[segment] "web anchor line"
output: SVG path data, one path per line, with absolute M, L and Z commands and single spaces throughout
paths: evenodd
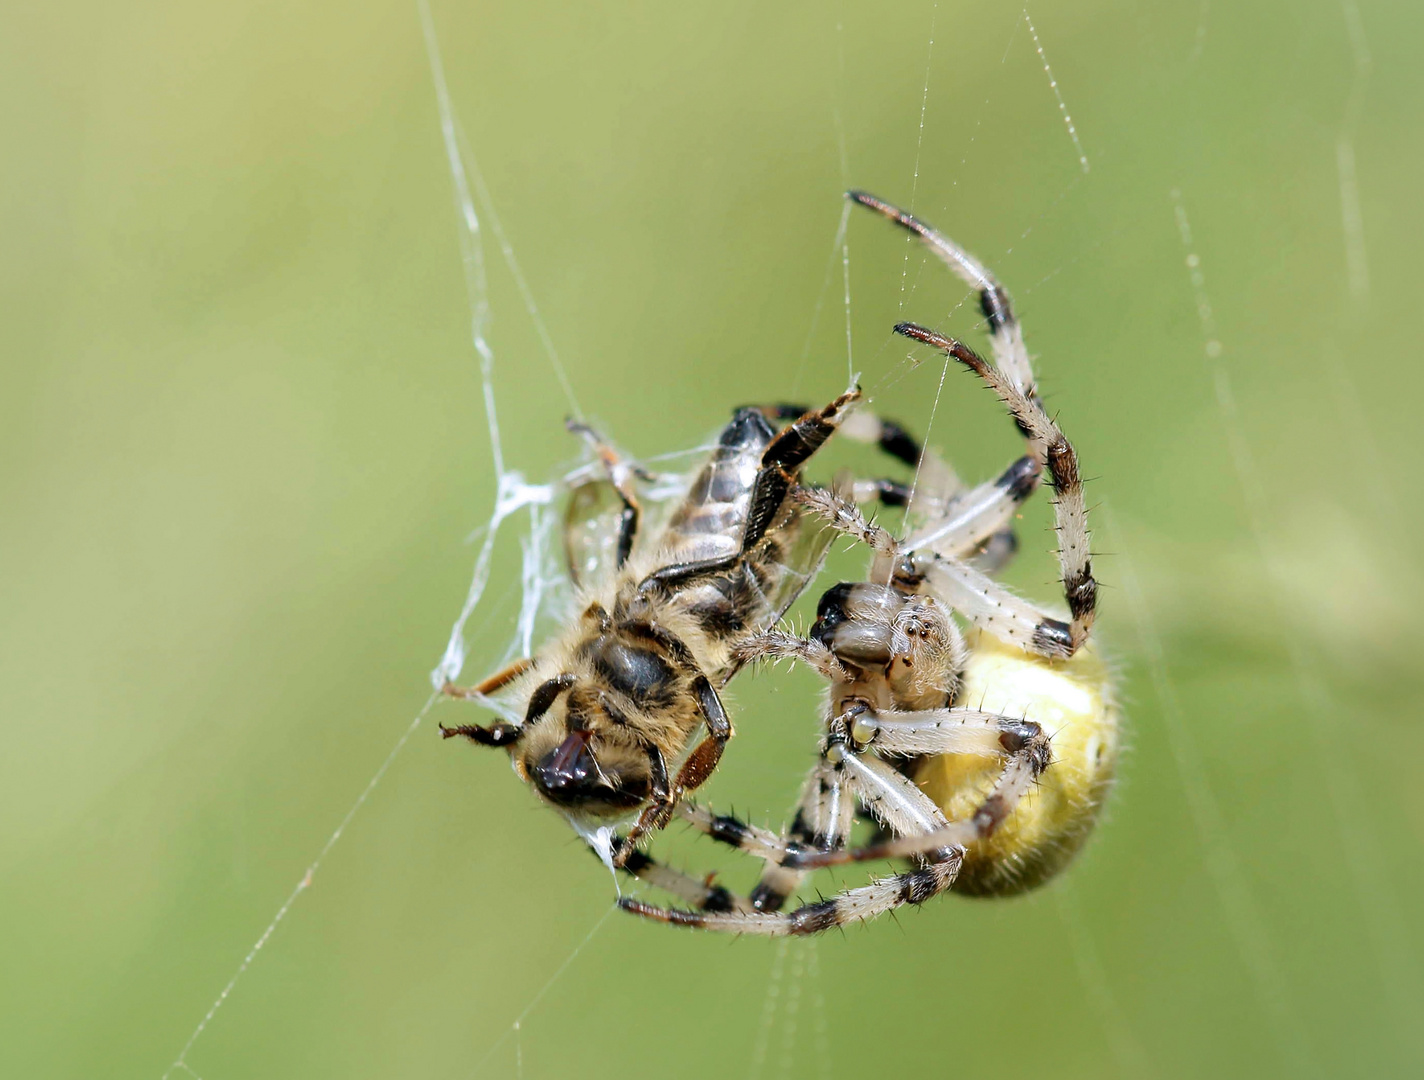
M 1036 30 L 1026 7 L 1023 10 L 1023 19 L 1027 25 L 1033 40 L 1034 45 L 1054 95 L 1065 126 L 1078 156 L 1082 173 L 1088 173 L 1090 169 L 1089 162 L 1081 144 L 1075 124 L 1068 110 L 1057 80 L 1053 74 Z
M 188 1062 L 187 1057 L 236 986 L 254 962 L 299 898 L 309 889 L 324 859 L 340 840 L 357 813 L 383 778 L 440 696 L 433 692 L 392 748 L 356 800 L 351 806 L 294 888 L 250 949 L 190 1036 L 177 1057 L 161 1076 L 165 1080 L 176 1070 L 182 1070 L 194 1076 L 198 1076 Z
M 441 696 L 441 686 L 458 676 L 467 653 L 463 629 L 482 599 L 489 579 L 494 546 L 501 525 L 520 510 L 529 509 L 532 537 L 526 542 L 523 575 L 524 596 L 518 621 L 520 641 L 529 639 L 549 582 L 540 572 L 545 548 L 538 534 L 552 519 L 540 510 L 554 500 L 556 486 L 528 484 L 520 473 L 506 467 L 498 422 L 493 384 L 494 351 L 488 339 L 490 312 L 480 222 L 469 180 L 472 175 L 499 244 L 574 412 L 579 410 L 564 370 L 509 243 L 499 225 L 482 178 L 471 159 L 468 172 L 427 0 L 418 2 L 459 219 L 461 252 L 471 318 L 471 340 L 479 361 L 482 393 L 497 484 L 494 509 L 485 531 L 466 598 L 440 660 L 430 676 L 435 687 L 237 967 L 161 1077 L 166 1080 L 177 1071 L 198 1077 L 187 1057 L 295 905 L 313 883 L 315 875 Z

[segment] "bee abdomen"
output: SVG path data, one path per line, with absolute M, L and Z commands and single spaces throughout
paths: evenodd
M 739 549 L 763 452 L 776 433 L 763 412 L 756 407 L 745 407 L 737 411 L 721 433 L 716 448 L 707 464 L 700 470 L 682 503 L 669 521 L 663 538 L 671 561 L 691 561 L 729 555 Z

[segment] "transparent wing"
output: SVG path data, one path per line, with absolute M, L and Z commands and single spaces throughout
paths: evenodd
M 589 479 L 570 488 L 564 519 L 563 540 L 565 560 L 571 581 L 576 588 L 592 587 L 602 583 L 615 568 L 619 532 L 623 503 L 613 484 L 605 479 Z

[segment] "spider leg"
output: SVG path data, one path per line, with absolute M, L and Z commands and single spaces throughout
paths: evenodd
M 740 934 L 754 934 L 774 936 L 810 935 L 855 921 L 867 921 L 905 904 L 920 905 L 952 886 L 962 863 L 962 853 L 955 851 L 945 861 L 933 863 L 918 869 L 880 879 L 870 885 L 844 891 L 831 898 L 802 906 L 790 912 L 709 912 L 662 908 L 628 898 L 621 898 L 618 905 L 625 911 L 668 924 Z
M 955 707 L 951 708 L 907 711 L 889 710 L 866 710 L 855 716 L 850 727 L 851 738 L 858 747 L 872 747 L 877 754 L 917 756 L 948 754 L 999 757 L 1019 751 L 1041 739 L 1042 727 L 1031 721 L 972 708 Z
M 982 263 L 949 238 L 929 224 L 867 192 L 849 191 L 847 197 L 858 204 L 875 211 L 919 237 L 960 279 L 979 293 L 981 310 L 987 322 L 997 365 L 1024 396 L 1036 400 L 1036 388 L 1031 364 L 1020 325 L 1013 311 L 1009 295 Z
M 797 490 L 796 498 L 835 529 L 866 544 L 877 554 L 871 570 L 871 579 L 886 580 L 893 577 L 897 587 L 919 592 L 928 583 L 928 592 L 989 633 L 1036 654 L 1058 658 L 1070 657 L 1087 637 L 1092 615 L 1091 605 L 1070 624 L 1054 618 L 967 563 L 924 550 L 910 552 L 886 530 L 869 522 L 852 502 L 824 489 L 806 488 Z M 1089 575 L 1087 594 L 1090 599 L 1096 586 Z M 1070 609 L 1074 593 L 1069 590 Z
M 806 411 L 772 438 L 763 451 L 751 494 L 739 549 L 726 555 L 664 566 L 647 576 L 639 585 L 640 591 L 682 589 L 693 581 L 730 570 L 739 564 L 763 539 L 779 513 L 802 465 L 834 434 L 852 406 L 861 396 L 858 388 L 852 388 L 823 408 Z M 778 407 L 772 406 L 769 411 L 777 413 Z
M 1089 635 L 1095 615 L 1097 586 L 1092 574 L 1087 515 L 1076 451 L 1053 419 L 1047 415 L 1038 399 L 1023 391 L 1008 374 L 993 367 L 971 349 L 956 340 L 907 322 L 896 327 L 897 332 L 940 349 L 975 372 L 994 390 L 1032 444 L 1042 445 L 1049 475 L 1056 495 L 1054 503 L 1062 580 L 1072 620 L 1067 629 L 1067 646 L 1070 653 L 1082 645 Z
M 1039 404 L 1034 373 L 1023 335 L 1008 293 L 980 261 L 934 227 L 899 208 L 863 191 L 849 191 L 847 197 L 858 204 L 876 212 L 915 235 L 964 282 L 978 292 L 981 311 L 986 321 L 997 367 L 1025 398 Z M 996 569 L 1011 557 L 1016 547 L 1011 529 L 1004 528 L 995 533 L 982 534 L 978 543 L 987 543 L 992 538 L 996 543 L 976 561 L 984 564 L 986 569 Z M 1029 444 L 1029 456 L 1042 468 L 1046 447 L 1025 431 Z M 971 554 L 965 548 L 947 545 L 936 549 L 961 558 Z M 1034 474 L 1024 498 L 1037 486 L 1038 475 Z M 942 520 L 935 529 L 945 528 L 949 523 Z M 925 541 L 916 541 L 911 547 L 920 548 Z M 955 530 L 946 528 L 947 537 Z M 947 509 L 958 518 L 954 508 Z
M 792 863 L 803 869 L 887 859 L 923 856 L 947 848 L 963 849 L 992 835 L 1052 761 L 1049 737 L 1037 723 L 1000 716 L 992 721 L 998 727 L 997 740 L 1009 759 L 991 791 L 968 819 L 953 821 L 932 830 L 910 833 L 861 848 L 827 852 L 796 853 Z M 942 717 L 901 723 L 902 745 L 953 746 L 961 737 L 951 728 L 938 729 L 944 740 L 937 743 L 935 726 Z M 884 745 L 887 749 L 894 744 L 895 734 L 892 730 Z
M 920 904 L 952 886 L 964 856 L 958 848 L 926 849 L 916 853 L 928 860 L 925 865 L 784 913 L 778 910 L 785 897 L 799 885 L 808 867 L 808 855 L 836 856 L 843 848 L 815 851 L 781 841 L 768 845 L 763 835 L 754 839 L 759 847 L 781 848 L 781 863 L 768 866 L 768 873 L 791 884 L 767 896 L 768 875 L 751 895 L 759 911 L 712 912 L 661 908 L 624 897 L 619 903 L 624 910 L 670 924 L 730 932 L 770 935 L 808 935 L 858 920 L 868 920 L 903 904 Z M 945 820 L 939 808 L 906 778 L 876 758 L 845 753 L 842 743 L 831 743 L 825 760 L 833 767 L 843 766 L 848 784 L 882 824 L 895 831 L 911 828 L 935 830 Z
M 723 886 L 713 883 L 712 877 L 699 878 L 663 864 L 641 851 L 633 851 L 626 858 L 621 868 L 625 873 L 674 896 L 696 910 L 717 912 L 753 910 L 751 901 L 732 893 Z M 615 839 L 615 850 L 622 843 Z
M 788 896 L 796 892 L 807 872 L 782 866 L 794 851 L 834 849 L 844 845 L 853 822 L 855 802 L 845 783 L 840 767 L 831 763 L 823 755 L 812 769 L 803 788 L 791 825 L 784 835 L 752 825 L 730 815 L 719 815 L 704 807 L 688 803 L 679 805 L 679 814 L 695 828 L 717 841 L 764 860 L 765 866 L 757 884 L 750 893 L 750 904 L 758 911 L 778 911 Z
M 818 640 L 806 639 L 779 629 L 771 629 L 741 639 L 734 648 L 734 656 L 742 663 L 766 660 L 793 659 L 805 664 L 832 683 L 849 682 L 849 674 L 826 645 Z
M 800 873 L 818 867 L 904 857 L 927 859 L 926 865 L 785 913 L 764 911 L 711 912 L 660 908 L 627 898 L 619 901 L 624 910 L 670 924 L 728 932 L 770 935 L 808 935 L 858 920 L 863 921 L 907 904 L 917 905 L 950 888 L 958 874 L 967 845 L 991 835 L 1050 762 L 1048 739 L 1038 724 L 966 710 L 931 710 L 924 714 L 892 714 L 868 720 L 882 749 L 923 747 L 932 752 L 989 752 L 991 738 L 1010 759 L 993 790 L 968 821 L 946 822 L 938 808 L 909 781 L 876 757 L 842 751 L 849 782 L 881 821 L 900 836 L 865 848 L 811 851 L 787 850 L 781 868 Z
M 1012 536 L 1012 521 L 1020 506 L 1039 488 L 1043 465 L 1029 454 L 1012 463 L 1000 476 L 955 497 L 936 518 L 909 536 L 901 545 L 905 551 L 929 550 L 953 558 L 969 558 L 996 536 L 1007 533 Z

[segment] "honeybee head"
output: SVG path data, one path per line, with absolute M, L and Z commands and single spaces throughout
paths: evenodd
M 513 762 L 518 773 L 548 802 L 580 818 L 603 819 L 619 818 L 643 803 L 652 791 L 652 779 L 648 754 L 633 743 L 612 713 L 614 705 L 593 686 L 579 683 L 574 675 L 563 675 L 542 684 L 534 690 Z

